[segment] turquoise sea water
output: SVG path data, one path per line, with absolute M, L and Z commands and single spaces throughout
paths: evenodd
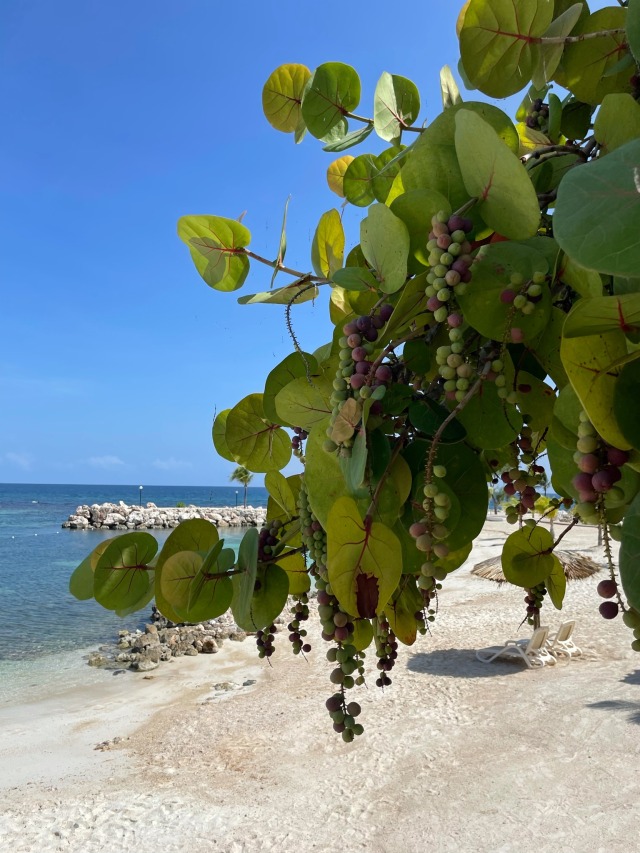
M 42 686 L 42 679 L 55 678 L 82 658 L 82 651 L 111 641 L 120 628 L 136 628 L 148 620 L 148 610 L 120 619 L 91 601 L 79 602 L 68 593 L 68 578 L 75 567 L 102 539 L 112 537 L 115 532 L 62 530 L 60 525 L 81 504 L 125 501 L 130 504 L 139 503 L 139 486 L 111 486 L 0 484 L 0 601 L 3 607 L 0 622 L 0 703 L 19 700 L 36 679 Z M 184 487 L 144 486 L 142 503 L 153 502 L 159 506 L 175 506 L 179 502 L 201 506 L 235 506 L 236 487 Z M 249 488 L 248 505 L 265 507 L 268 493 L 261 488 Z M 241 530 L 225 529 L 220 531 L 228 545 L 236 548 L 242 534 Z M 171 531 L 150 531 L 162 543 Z M 242 503 L 241 487 L 236 498 Z

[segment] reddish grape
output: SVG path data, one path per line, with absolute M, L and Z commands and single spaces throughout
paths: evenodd
M 599 458 L 595 454 L 592 453 L 586 454 L 581 457 L 578 463 L 578 468 L 583 472 L 590 474 L 594 474 L 600 466 Z
M 605 601 L 600 604 L 599 609 L 600 614 L 606 619 L 612 619 L 617 616 L 619 611 L 619 607 L 617 603 L 613 601 Z
M 628 460 L 629 456 L 628 452 L 614 447 L 607 447 L 607 456 L 608 462 L 612 465 L 619 467 L 625 464 Z
M 597 586 L 597 592 L 602 598 L 609 599 L 613 598 L 617 594 L 618 588 L 616 582 L 611 579 L 606 579 L 601 581 Z
M 358 362 L 366 360 L 368 355 L 364 347 L 359 346 L 353 349 L 352 353 L 352 357 L 354 362 Z
M 382 364 L 378 367 L 375 373 L 376 379 L 383 383 L 387 383 L 391 381 L 393 377 L 392 369 L 387 365 Z
M 358 347 L 362 344 L 362 339 L 360 334 L 355 333 L 348 336 L 347 342 L 349 347 L 354 348 Z
M 522 342 L 524 338 L 524 334 L 521 328 L 517 327 L 513 327 L 511 330 L 511 339 L 513 343 L 518 343 Z
M 573 486 L 579 491 L 584 491 L 584 492 L 592 490 L 592 479 L 591 475 L 585 472 L 574 475 L 572 480 Z
M 515 300 L 516 294 L 514 290 L 508 288 L 503 290 L 500 294 L 500 301 L 504 304 L 511 304 Z
M 357 390 L 363 387 L 366 383 L 366 376 L 360 373 L 356 373 L 350 377 L 350 384 L 352 389 Z
M 379 314 L 385 323 L 389 320 L 394 310 L 392 305 L 386 303 L 381 306 L 379 310 Z

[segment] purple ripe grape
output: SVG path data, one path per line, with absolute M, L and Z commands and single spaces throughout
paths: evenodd
M 317 601 L 318 605 L 328 605 L 332 602 L 332 597 L 324 590 L 318 590 Z
M 616 582 L 611 579 L 605 579 L 600 582 L 597 587 L 597 592 L 602 598 L 609 599 L 613 598 L 617 594 L 618 588 Z
M 350 384 L 352 389 L 357 390 L 363 387 L 366 383 L 366 378 L 363 374 L 355 373 L 350 378 Z
M 581 457 L 578 463 L 578 468 L 583 472 L 590 474 L 594 474 L 600 466 L 599 458 L 594 454 L 590 453 L 591 454 L 586 454 Z
M 337 641 L 342 642 L 346 641 L 349 637 L 350 631 L 346 626 L 344 627 L 336 627 L 334 632 L 334 636 Z
M 343 335 L 349 336 L 358 332 L 357 324 L 353 320 L 343 326 Z
M 392 305 L 385 303 L 380 307 L 379 311 L 379 315 L 385 323 L 389 320 L 392 314 L 394 309 Z
M 448 249 L 452 242 L 452 237 L 448 234 L 442 234 L 437 237 L 437 244 L 439 248 L 444 250 Z
M 372 367 L 372 363 L 368 361 L 359 361 L 356 365 L 356 373 L 359 374 L 367 375 Z
M 371 406 L 370 410 L 370 414 L 374 416 L 382 415 L 384 409 L 380 401 L 375 401 Z
M 391 381 L 393 377 L 392 369 L 387 365 L 382 364 L 378 367 L 375 373 L 376 379 L 383 383 L 387 383 Z
M 370 328 L 372 324 L 369 316 L 364 315 L 357 318 L 356 324 L 358 331 L 363 332 Z
M 592 476 L 591 483 L 594 491 L 602 493 L 609 491 L 617 480 L 613 472 L 618 470 L 611 468 L 606 468 L 597 472 Z
M 340 694 L 334 694 L 325 701 L 325 706 L 330 713 L 332 713 L 342 709 L 342 698 Z
M 613 619 L 618 615 L 619 609 L 617 602 L 611 601 L 605 601 L 600 604 L 599 609 L 600 614 L 606 619 Z
M 352 333 L 354 334 L 349 335 L 347 340 L 348 346 L 352 348 L 352 349 L 357 347 L 361 345 L 362 341 L 361 335 L 356 333 Z
M 375 342 L 378 338 L 378 333 L 376 329 L 372 326 L 364 332 L 364 336 L 368 342 Z
M 461 326 L 463 322 L 463 316 L 457 313 L 453 313 L 448 316 L 447 320 L 449 327 L 453 328 L 457 328 Z
M 580 502 L 585 503 L 595 503 L 598 499 L 598 495 L 595 491 L 591 490 L 587 490 L 583 491 L 579 491 L 578 494 Z
M 358 362 L 366 360 L 368 355 L 365 349 L 361 346 L 353 349 L 352 353 L 352 357 L 354 362 Z
M 450 231 L 453 232 L 458 230 L 462 230 L 466 231 L 465 226 L 464 228 L 465 223 L 469 221 L 462 217 L 458 215 L 454 215 L 449 218 L 447 225 Z
M 607 459 L 610 464 L 617 467 L 624 465 L 628 460 L 629 456 L 628 452 L 614 447 L 607 447 Z
M 378 330 L 382 328 L 385 324 L 385 322 L 380 315 L 376 315 L 371 318 L 371 321 L 373 328 Z
M 465 259 L 458 257 L 451 266 L 451 269 L 459 273 L 461 277 L 468 272 L 469 268 L 469 263 Z
M 592 491 L 592 478 L 590 474 L 585 472 L 581 472 L 573 477 L 572 482 L 577 491 L 581 492 Z
M 507 288 L 500 293 L 500 299 L 501 303 L 505 304 L 509 304 L 513 303 L 514 299 L 515 299 L 516 295 L 515 291 L 509 288 Z
M 433 296 L 428 299 L 427 303 L 427 307 L 430 311 L 434 312 L 444 305 L 445 303 L 441 302 L 436 296 Z
M 524 338 L 524 334 L 521 328 L 517 327 L 513 327 L 511 330 L 511 338 L 512 342 L 517 343 L 521 343 Z

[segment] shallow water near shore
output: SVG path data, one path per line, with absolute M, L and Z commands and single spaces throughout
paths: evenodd
M 68 593 L 68 580 L 75 566 L 102 540 L 117 535 L 113 532 L 61 530 L 61 523 L 81 504 L 125 501 L 132 504 L 140 501 L 138 487 L 1 484 L 0 489 L 0 600 L 3 606 L 3 618 L 0 622 L 0 704 L 16 701 L 35 691 L 41 691 L 43 683 L 60 679 L 73 682 L 86 681 L 91 671 L 82 657 L 82 653 L 108 642 L 123 628 L 134 629 L 148 621 L 148 609 L 121 620 L 92 601 L 79 602 Z M 145 487 L 143 502 L 151 501 L 160 506 L 175 506 L 179 502 L 211 507 L 235 505 L 235 487 Z M 244 531 L 238 528 L 224 528 L 219 531 L 228 545 L 236 549 Z M 250 489 L 248 502 L 257 507 L 266 505 L 265 489 Z M 171 530 L 151 531 L 162 545 Z M 242 490 L 237 497 L 242 502 Z

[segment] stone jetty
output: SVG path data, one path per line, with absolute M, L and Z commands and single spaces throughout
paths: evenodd
M 146 506 L 128 505 L 121 501 L 117 504 L 108 503 L 78 506 L 73 514 L 62 524 L 63 528 L 82 530 L 103 529 L 118 530 L 136 530 L 174 528 L 184 521 L 197 518 L 209 520 L 219 527 L 262 526 L 266 517 L 266 508 L 242 507 L 199 507 L 192 505 L 181 507 L 159 507 L 149 501 Z

